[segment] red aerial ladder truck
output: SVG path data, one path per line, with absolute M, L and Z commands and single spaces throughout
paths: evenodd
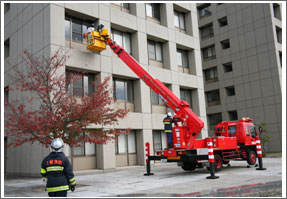
M 185 101 L 181 100 L 164 85 L 160 80 L 156 79 L 147 71 L 130 55 L 124 50 L 121 46 L 117 45 L 115 41 L 111 40 L 109 33 L 101 23 L 95 30 L 93 28 L 83 35 L 88 44 L 87 48 L 92 51 L 102 52 L 108 44 L 115 54 L 141 79 L 160 97 L 167 107 L 171 108 L 175 114 L 173 117 L 174 125 L 172 129 L 173 141 L 173 148 L 169 148 L 154 156 L 149 155 L 149 143 L 146 143 L 147 149 L 147 173 L 144 175 L 153 175 L 150 172 L 150 160 L 164 160 L 168 162 L 175 162 L 185 170 L 193 170 L 198 167 L 202 167 L 205 165 L 212 175 L 206 178 L 212 179 L 219 178 L 215 176 L 215 172 L 221 169 L 223 164 L 228 164 L 230 160 L 246 160 L 249 165 L 255 165 L 257 156 L 259 160 L 259 168 L 256 170 L 264 170 L 262 160 L 262 155 L 260 141 L 257 130 L 250 118 L 243 118 L 238 122 L 222 122 L 216 125 L 214 136 L 201 139 L 195 139 L 204 126 L 204 122 L 189 108 L 189 104 Z

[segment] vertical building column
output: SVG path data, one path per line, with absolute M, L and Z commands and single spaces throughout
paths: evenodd
M 97 168 L 100 169 L 108 169 L 115 168 L 116 159 L 115 158 L 115 141 L 113 140 L 111 141 L 110 141 L 105 144 L 100 144 L 96 145 L 96 156 Z M 102 82 L 103 82 L 105 78 L 111 76 L 111 74 L 102 72 L 100 76 L 101 83 Z M 112 88 L 113 83 L 112 77 L 109 81 L 109 88 Z M 111 128 L 113 128 L 112 126 Z
M 150 154 L 152 154 L 154 153 L 153 138 L 152 133 L 152 129 L 145 129 L 137 131 L 137 150 L 138 164 L 141 165 L 145 165 L 146 163 L 145 158 L 146 160 L 145 151 L 145 143 L 148 142 L 150 143 Z

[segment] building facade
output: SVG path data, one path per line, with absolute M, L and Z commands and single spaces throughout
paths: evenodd
M 267 125 L 268 133 L 271 137 L 270 142 L 265 144 L 265 149 L 270 152 L 278 152 L 282 150 L 282 41 L 281 5 L 277 3 L 246 3 L 242 4 L 236 3 L 202 3 L 197 4 L 199 24 L 203 71 L 209 134 L 210 136 L 216 124 L 221 121 L 227 121 L 238 120 L 244 117 L 248 117 L 253 118 L 257 127 L 264 121 Z
M 146 3 L 53 3 L 49 4 L 31 3 L 12 3 L 5 5 L 4 29 L 5 51 L 5 87 L 13 88 L 13 81 L 9 77 L 13 75 L 13 67 L 18 66 L 25 67 L 18 55 L 23 53 L 24 49 L 29 50 L 33 55 L 48 56 L 59 48 L 64 48 L 70 51 L 71 58 L 66 61 L 66 71 L 58 71 L 67 74 L 73 71 L 80 70 L 88 72 L 80 84 L 71 86 L 81 89 L 87 88 L 88 93 L 94 90 L 90 83 L 97 75 L 101 79 L 110 76 L 110 84 L 114 90 L 114 96 L 119 100 L 115 106 L 130 109 L 128 115 L 114 128 L 121 129 L 131 128 L 131 133 L 127 135 L 123 134 L 117 138 L 118 142 L 112 141 L 102 145 L 82 143 L 81 146 L 73 149 L 73 158 L 71 158 L 71 149 L 66 145 L 65 152 L 71 159 L 74 170 L 101 169 L 111 169 L 122 166 L 139 165 L 145 165 L 145 142 L 151 142 L 151 154 L 166 147 L 166 136 L 163 132 L 163 119 L 168 111 L 156 94 L 142 81 L 109 49 L 99 53 L 89 52 L 86 48 L 82 35 L 90 25 L 104 24 L 111 34 L 113 40 L 122 46 L 144 67 L 156 78 L 160 80 L 179 97 L 190 103 L 192 110 L 205 122 L 205 126 L 198 138 L 207 136 L 206 111 L 198 25 L 197 4 L 181 3 L 164 3 L 160 4 Z M 49 149 L 36 144 L 25 144 L 17 148 L 5 148 L 5 170 L 6 174 L 25 175 L 39 175 L 41 159 L 49 153 Z M 21 99 L 22 95 L 16 92 L 4 92 L 8 99 Z M 9 143 L 10 136 L 5 135 L 5 144 Z M 72 93 L 76 96 L 81 96 L 81 93 Z

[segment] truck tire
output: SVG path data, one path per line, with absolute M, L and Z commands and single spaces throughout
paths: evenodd
M 186 171 L 191 171 L 195 170 L 196 166 L 196 163 L 192 162 L 183 162 L 183 164 L 182 169 Z
M 214 157 L 215 171 L 219 171 L 223 168 L 222 167 L 223 162 L 221 156 L 217 154 L 215 154 Z M 210 171 L 210 167 L 207 167 L 207 170 Z
M 247 163 L 250 165 L 255 165 L 256 161 L 256 153 L 253 151 L 249 151 L 247 155 Z
M 230 161 L 228 161 L 222 160 L 222 164 L 226 165 L 229 164 Z

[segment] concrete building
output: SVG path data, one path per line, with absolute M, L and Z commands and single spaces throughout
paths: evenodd
M 265 145 L 266 150 L 272 152 L 278 152 L 282 150 L 282 41 L 281 5 L 277 3 L 246 3 L 242 4 L 236 3 L 202 3 L 197 4 L 202 55 L 202 62 L 204 78 L 204 84 L 206 100 L 209 135 L 219 121 L 229 121 L 241 119 L 243 117 L 249 117 L 254 119 L 254 123 L 258 126 L 263 122 L 267 122 L 268 135 L 271 136 L 270 142 Z
M 66 74 L 74 70 L 84 70 L 88 72 L 87 79 L 92 81 L 97 75 L 102 79 L 108 76 L 112 77 L 110 84 L 114 86 L 115 95 L 118 100 L 117 106 L 128 108 L 131 110 L 127 117 L 115 128 L 122 129 L 129 128 L 133 129 L 129 135 L 121 135 L 118 139 L 118 143 L 112 142 L 103 145 L 87 144 L 83 143 L 80 147 L 74 148 L 73 170 L 98 169 L 110 169 L 122 166 L 145 164 L 145 158 L 144 143 L 151 142 L 151 154 L 166 147 L 166 136 L 163 132 L 163 120 L 167 111 L 157 96 L 109 49 L 100 53 L 92 53 L 87 50 L 81 36 L 90 24 L 103 24 L 112 34 L 112 38 L 125 48 L 133 57 L 155 77 L 159 79 L 180 98 L 189 102 L 194 112 L 206 123 L 206 112 L 198 25 L 198 18 L 196 4 L 170 3 L 165 4 L 137 3 L 53 3 L 49 4 L 45 3 L 5 3 L 4 27 L 5 53 L 5 87 L 13 88 L 13 81 L 9 78 L 13 73 L 13 66 L 24 66 L 18 55 L 27 49 L 35 55 L 49 55 L 60 47 L 70 49 L 71 57 L 66 64 Z M 9 174 L 26 175 L 39 175 L 42 158 L 48 154 L 49 150 L 37 144 L 25 144 L 17 148 L 5 148 L 6 157 L 5 164 L 5 172 Z M 21 98 L 21 94 L 14 92 L 4 92 L 9 100 Z M 207 137 L 207 126 L 205 126 L 200 137 Z M 66 146 L 65 151 L 66 155 L 70 156 L 71 150 Z M 5 144 L 9 143 L 10 136 L 5 135 Z M 91 85 L 83 83 L 81 87 L 90 87 Z

